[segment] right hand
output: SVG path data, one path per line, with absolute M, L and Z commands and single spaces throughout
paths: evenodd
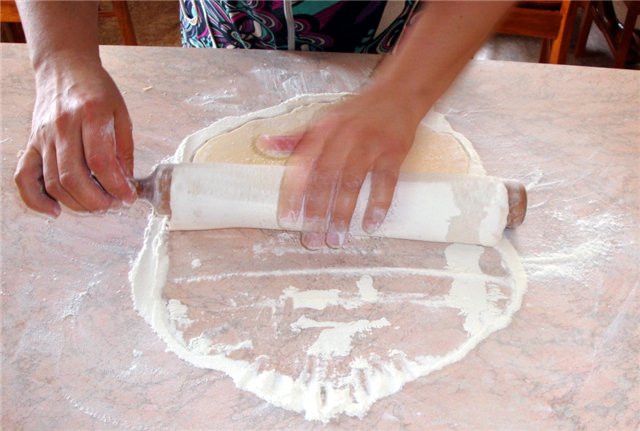
M 26 149 L 20 158 L 14 178 L 22 199 L 29 208 L 56 218 L 61 213 L 61 204 L 77 212 L 103 212 L 120 206 L 122 202 L 133 203 L 138 196 L 128 180 L 133 174 L 133 145 L 131 121 L 123 98 L 112 79 L 97 59 L 58 59 L 54 62 L 43 66 L 36 73 L 36 100 L 33 113 L 31 134 Z

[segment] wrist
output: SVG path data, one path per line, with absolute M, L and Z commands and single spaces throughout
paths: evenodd
M 98 54 L 79 53 L 75 51 L 63 50 L 52 52 L 39 56 L 33 56 L 32 61 L 32 66 L 35 72 L 36 80 L 46 79 L 53 76 L 60 76 L 79 69 L 94 68 L 102 69 L 102 64 Z
M 405 117 L 408 121 L 417 125 L 427 113 L 439 96 L 439 94 L 435 94 L 428 88 L 424 90 L 418 88 L 417 82 L 406 82 L 410 80 L 403 77 L 389 74 L 377 74 L 362 92 L 371 95 L 374 100 L 384 100 L 396 107 Z

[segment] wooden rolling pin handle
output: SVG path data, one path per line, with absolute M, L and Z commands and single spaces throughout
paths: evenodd
M 147 177 L 139 179 L 132 179 L 132 183 L 137 191 L 138 198 L 148 201 L 154 208 L 158 214 L 171 216 L 170 195 L 173 170 L 174 165 L 170 164 L 161 164 L 156 166 L 153 172 Z
M 512 180 L 504 180 L 504 183 L 507 190 L 508 196 L 509 212 L 507 218 L 506 228 L 514 228 L 522 224 L 526 215 L 527 205 L 527 195 L 525 186 L 520 182 Z

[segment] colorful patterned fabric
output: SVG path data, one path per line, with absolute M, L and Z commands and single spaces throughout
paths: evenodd
M 181 0 L 180 14 L 182 29 L 182 45 L 187 47 L 249 48 L 268 49 L 290 49 L 316 51 L 387 53 L 393 49 L 407 23 L 416 10 L 418 0 L 362 1 L 327 1 L 317 0 L 295 1 L 291 0 L 267 1 L 249 0 L 243 1 L 196 0 Z

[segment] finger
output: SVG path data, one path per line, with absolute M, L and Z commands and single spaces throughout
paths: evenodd
M 105 211 L 109 209 L 113 203 L 113 198 L 107 194 L 101 186 L 91 177 L 91 173 L 85 161 L 85 156 L 82 143 L 82 133 L 79 129 L 76 135 L 75 133 L 68 134 L 61 140 L 56 143 L 56 151 L 57 165 L 60 183 L 66 192 L 71 196 L 83 207 L 89 212 Z
M 310 176 L 304 197 L 304 208 L 303 231 L 301 239 L 304 246 L 312 250 L 320 248 L 325 242 L 325 234 L 327 230 L 327 223 L 335 189 L 340 174 L 337 167 L 316 166 Z
M 312 170 L 304 195 L 304 216 L 302 242 L 307 248 L 316 249 L 325 244 L 325 239 L 336 190 L 345 163 L 347 146 L 340 140 L 335 140 L 323 151 Z
M 52 145 L 45 147 L 42 155 L 43 165 L 43 181 L 46 193 L 65 206 L 70 209 L 77 212 L 85 212 L 88 211 L 71 196 L 67 192 L 60 183 L 59 174 L 57 164 L 57 158 L 55 150 Z
M 129 183 L 123 168 L 117 159 L 116 152 L 116 142 L 113 118 L 104 118 L 99 121 L 95 121 L 83 124 L 82 131 L 82 140 L 84 153 L 87 165 L 90 170 L 101 185 L 110 195 L 120 201 L 133 202 L 136 196 Z
M 56 218 L 60 215 L 61 211 L 60 205 L 46 193 L 43 180 L 43 164 L 41 155 L 30 145 L 20 159 L 14 176 L 14 180 L 22 199 L 29 208 L 38 212 L 46 214 Z
M 376 231 L 382 224 L 386 216 L 391 203 L 398 180 L 400 166 L 402 162 L 402 158 L 392 155 L 383 155 L 377 159 L 376 163 L 372 171 L 371 182 L 371 189 L 367 207 L 363 220 L 363 230 L 370 234 Z
M 338 248 L 343 246 L 351 221 L 353 214 L 362 185 L 370 168 L 371 164 L 363 154 L 357 156 L 353 156 L 349 158 L 341 175 L 334 199 L 333 210 L 329 227 L 326 237 L 326 242 L 329 247 Z
M 114 116 L 114 120 L 116 147 L 116 156 L 123 169 L 125 177 L 133 177 L 134 169 L 134 145 L 132 133 L 132 124 L 127 110 L 123 101 L 123 106 L 115 111 Z
M 305 191 L 315 160 L 321 149 L 322 143 L 310 134 L 306 134 L 300 142 L 298 146 L 287 162 L 287 165 L 281 182 L 278 205 L 278 222 L 281 227 L 285 229 L 295 230 L 298 226 L 298 221 L 301 212 L 305 194 Z
M 290 156 L 301 140 L 303 135 L 302 134 L 286 135 L 265 135 L 258 136 L 254 144 L 256 149 L 261 155 L 272 158 L 281 159 Z

